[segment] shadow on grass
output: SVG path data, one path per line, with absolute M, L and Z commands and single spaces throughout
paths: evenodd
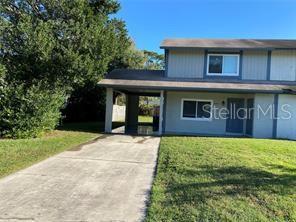
M 58 130 L 71 131 L 83 132 L 96 133 L 103 133 L 104 131 L 104 122 L 78 122 L 76 123 L 66 123 L 61 126 L 58 127 Z M 124 123 L 122 122 L 113 122 L 112 127 L 113 129 L 124 125 Z
M 217 200 L 223 196 L 227 196 L 231 197 L 235 196 L 248 197 L 252 199 L 259 204 L 261 200 L 258 197 L 261 192 L 270 195 L 275 195 L 278 197 L 295 194 L 296 180 L 296 175 L 294 170 L 281 166 L 273 165 L 274 169 L 280 169 L 282 174 L 275 174 L 263 170 L 259 170 L 246 167 L 215 167 L 207 165 L 201 167 L 197 170 L 180 170 L 182 178 L 188 181 L 196 181 L 197 177 L 202 182 L 184 183 L 172 183 L 168 185 L 167 194 L 171 196 L 170 201 L 165 204 L 170 205 L 178 205 L 189 204 L 200 201 L 205 202 L 210 199 Z M 206 178 L 204 182 L 203 183 L 202 178 Z

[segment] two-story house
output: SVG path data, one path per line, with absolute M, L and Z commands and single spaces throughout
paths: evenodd
M 105 128 L 106 132 L 111 132 L 112 120 L 113 90 L 119 91 L 125 94 L 127 98 L 126 117 L 126 131 L 131 131 L 137 127 L 139 96 L 146 95 L 160 96 L 159 134 L 205 135 L 224 136 L 249 136 L 257 138 L 281 138 L 296 139 L 296 40 L 268 40 L 246 39 L 167 39 L 162 42 L 161 48 L 165 50 L 165 70 L 113 70 L 98 84 L 107 88 L 106 101 L 106 123 Z

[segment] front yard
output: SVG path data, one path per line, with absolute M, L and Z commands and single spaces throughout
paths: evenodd
M 45 135 L 41 138 L 27 139 L 0 139 L 0 178 L 21 169 L 29 166 L 37 162 L 47 158 L 53 155 L 68 149 L 72 148 L 72 147 L 88 141 L 94 138 L 99 136 L 99 132 L 102 132 L 104 126 L 102 123 L 95 122 L 91 123 L 81 123 L 67 124 L 59 129 Z
M 151 202 L 147 214 L 146 221 L 296 221 L 296 142 L 290 141 L 273 140 L 220 138 L 192 137 L 162 137 L 157 172 L 152 191 Z

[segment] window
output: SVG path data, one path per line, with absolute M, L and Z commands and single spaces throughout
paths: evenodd
M 181 115 L 181 119 L 200 120 L 211 120 L 212 116 L 212 103 L 214 103 L 210 100 L 204 100 L 186 99 L 182 99 Z
M 229 76 L 238 76 L 239 74 L 239 55 L 237 54 L 208 54 L 208 58 L 207 75 L 213 75 L 222 76 L 220 75 Z

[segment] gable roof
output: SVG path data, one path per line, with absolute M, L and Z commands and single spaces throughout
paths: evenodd
M 103 79 L 98 84 L 99 86 L 121 89 L 155 90 L 165 90 L 188 91 L 224 92 L 252 93 L 256 92 L 265 93 L 293 93 L 296 89 L 296 82 L 280 82 L 254 81 L 224 80 L 219 80 L 215 79 L 214 81 L 202 79 L 171 78 L 165 77 L 165 74 L 163 70 L 136 70 L 118 69 L 111 72 Z
M 160 48 L 197 48 L 230 49 L 296 49 L 296 40 L 280 39 L 165 39 L 161 44 Z

